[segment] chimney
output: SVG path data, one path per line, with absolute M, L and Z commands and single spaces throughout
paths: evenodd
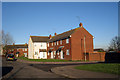
M 50 33 L 49 38 L 50 40 L 52 37 Z
M 27 45 L 27 43 L 24 44 Z
M 15 43 L 12 44 L 15 45 Z
M 58 33 L 54 33 L 55 37 L 57 34 Z
M 81 23 L 80 22 L 79 27 L 83 27 L 83 24 Z

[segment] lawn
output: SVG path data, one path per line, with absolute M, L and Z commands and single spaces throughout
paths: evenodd
M 76 61 L 68 60 L 55 59 L 29 59 L 26 57 L 17 57 L 17 59 L 28 60 L 26 61 L 31 61 L 44 62 L 85 62 L 85 61 L 77 60 Z M 86 61 L 86 62 L 90 62 L 88 61 Z
M 71 62 L 67 60 L 54 59 L 29 59 L 25 57 L 18 57 L 18 59 L 27 60 L 27 61 L 31 61 L 44 62 Z
M 109 73 L 114 74 L 119 74 L 120 76 L 120 70 L 117 68 L 120 68 L 120 64 L 116 63 L 101 63 L 99 64 L 93 64 L 83 65 L 75 67 L 75 69 L 84 70 L 92 71 L 99 72 Z

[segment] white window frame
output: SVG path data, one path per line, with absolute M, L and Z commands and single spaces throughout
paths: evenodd
M 52 45 L 53 47 L 53 42 L 51 43 Z
M 69 43 L 69 39 L 70 38 L 66 39 L 66 43 Z
M 60 44 L 62 45 L 62 40 L 60 40 Z
M 45 52 L 43 52 L 43 58 L 45 58 Z
M 54 45 L 56 45 L 56 42 L 54 42 Z
M 71 55 L 69 53 L 69 49 L 66 50 L 66 55 Z
M 58 50 L 57 55 L 59 55 L 59 51 Z
M 41 43 L 40 47 L 43 47 L 43 44 Z
M 54 51 L 54 55 L 56 55 L 56 51 Z
M 57 45 L 59 45 L 58 41 L 57 40 Z
M 38 52 L 36 50 L 35 55 L 38 55 Z
M 49 56 L 49 52 L 48 50 L 48 54 Z
M 27 48 L 25 48 L 25 51 L 27 51 Z

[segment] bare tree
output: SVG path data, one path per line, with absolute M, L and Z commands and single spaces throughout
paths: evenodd
M 120 37 L 116 36 L 111 40 L 109 48 L 109 52 L 110 50 L 115 51 L 120 51 Z
M 11 33 L 7 33 L 5 34 L 3 30 L 2 32 L 2 42 L 3 46 L 13 44 L 14 42 L 14 41 L 11 35 L 9 34 Z
M 5 54 L 7 54 L 9 49 L 10 48 L 6 45 L 10 45 L 14 43 L 14 41 L 11 35 L 9 34 L 11 33 L 7 33 L 5 34 L 3 30 L 2 33 L 2 42 L 4 53 Z

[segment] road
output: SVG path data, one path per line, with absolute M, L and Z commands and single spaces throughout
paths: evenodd
M 71 80 L 71 79 L 65 77 L 54 73 L 52 71 L 51 73 L 51 68 L 62 66 L 73 65 L 73 64 L 33 64 L 27 63 L 23 63 L 16 61 L 6 61 L 4 57 L 2 60 L 2 71 L 3 75 L 2 73 L 3 79 L 7 79 L 6 78 L 9 80 L 9 79 L 18 78 L 30 78 L 34 79 L 45 78 L 54 78 L 58 79 L 62 78 L 62 80 L 66 79 Z M 75 65 L 76 65 L 78 64 L 74 64 Z

